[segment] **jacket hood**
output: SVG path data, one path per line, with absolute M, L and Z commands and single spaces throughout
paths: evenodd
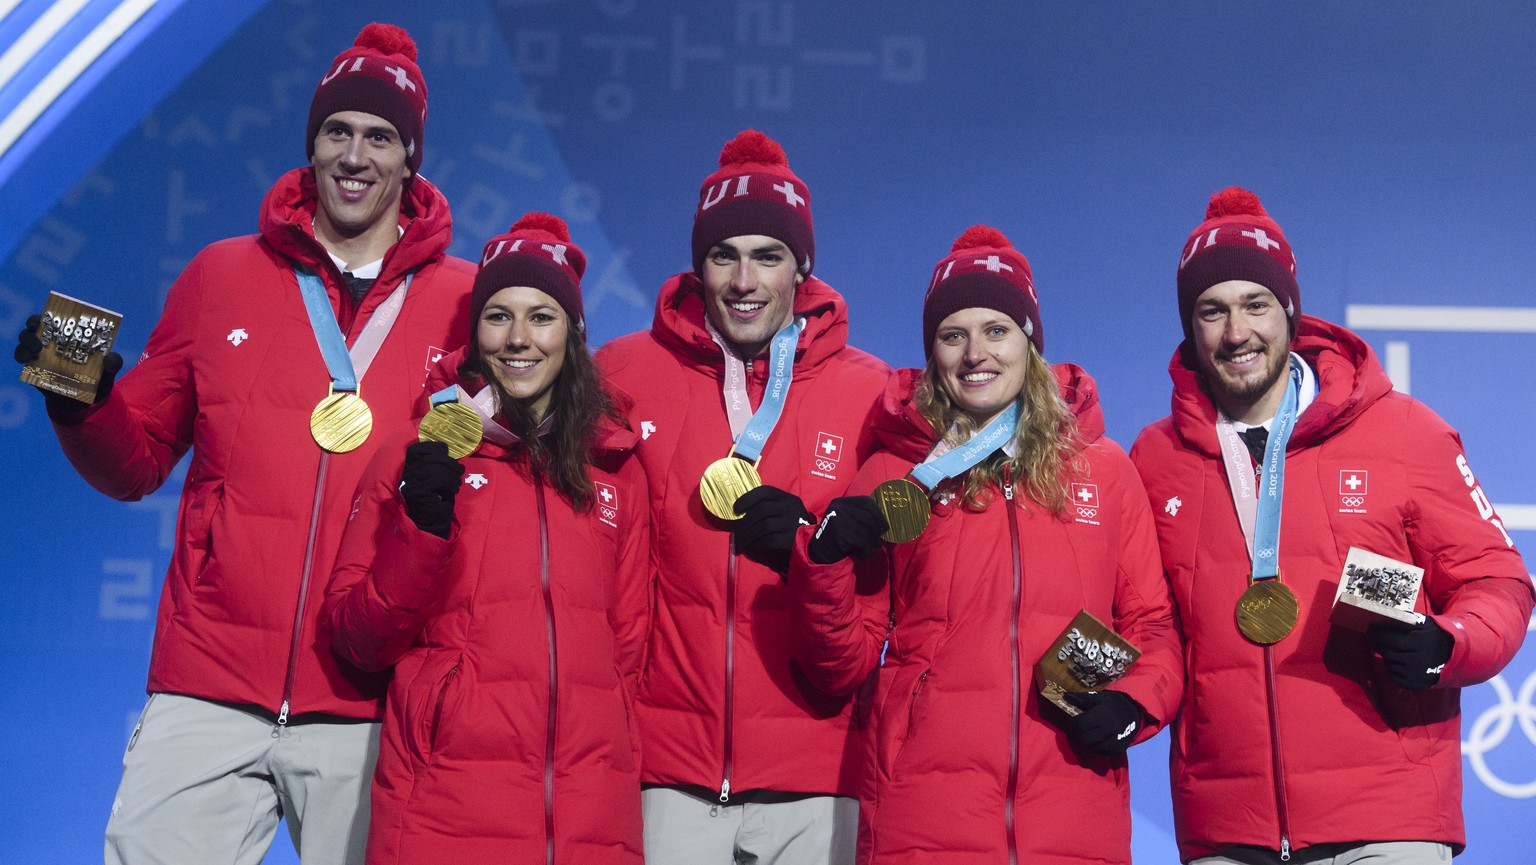
M 706 330 L 702 283 L 693 272 L 676 274 L 664 284 L 659 294 L 652 329 L 653 336 L 686 365 L 720 374 L 724 367 L 722 351 Z M 795 315 L 806 317 L 806 325 L 799 338 L 795 355 L 794 374 L 799 375 L 816 369 L 846 346 L 848 328 L 846 303 L 839 293 L 826 283 L 814 277 L 808 277 L 797 287 L 793 310 Z
M 449 386 L 458 385 L 473 395 L 485 386 L 484 379 L 478 376 L 460 377 L 459 368 L 467 358 L 470 347 L 464 346 L 440 358 L 429 373 L 426 386 L 429 396 Z M 612 418 L 604 417 L 599 419 L 593 445 L 597 450 L 606 452 L 610 455 L 621 454 L 632 450 L 639 441 L 638 435 Z M 605 379 L 604 386 L 621 417 L 628 416 L 632 400 L 618 388 L 610 386 Z M 497 447 L 492 443 L 486 442 L 481 447 Z
M 332 266 L 328 253 L 315 237 L 313 227 L 318 201 L 313 168 L 303 167 L 288 172 L 278 179 L 263 200 L 259 222 L 260 234 L 277 252 L 296 263 L 317 271 Z M 404 186 L 399 223 L 403 231 L 399 241 L 385 255 L 379 279 L 387 284 L 396 282 L 407 274 L 442 257 L 451 243 L 451 217 L 447 201 L 434 185 L 418 175 Z
M 1392 383 L 1371 348 L 1355 334 L 1342 327 L 1306 314 L 1298 317 L 1296 335 L 1290 347 L 1316 371 L 1319 393 L 1298 420 L 1287 449 L 1327 439 L 1392 390 Z M 1184 442 L 1207 456 L 1217 457 L 1221 454 L 1214 430 L 1218 412 L 1199 372 L 1185 361 L 1194 354 L 1188 339 L 1175 350 L 1168 369 L 1173 382 L 1171 420 Z
M 881 447 L 902 459 L 916 463 L 923 461 L 940 437 L 915 406 L 915 391 L 923 373 L 923 369 L 907 368 L 897 370 L 890 379 L 880 400 L 872 413 L 872 435 Z M 1069 363 L 1052 364 L 1051 369 L 1057 380 L 1061 395 L 1076 418 L 1080 435 L 1084 444 L 1090 444 L 1104 435 L 1105 424 L 1094 379 L 1078 365 Z

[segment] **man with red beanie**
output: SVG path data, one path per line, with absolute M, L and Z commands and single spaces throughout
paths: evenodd
M 122 778 L 107 826 L 107 863 L 256 863 L 266 854 L 281 816 L 305 865 L 361 862 L 367 833 L 367 794 L 376 752 L 384 680 L 341 664 L 316 630 L 321 601 L 359 478 L 380 437 L 370 427 L 403 423 L 426 409 L 425 381 L 431 359 L 462 344 L 473 265 L 446 256 L 452 227 L 446 199 L 419 174 L 428 96 L 410 35 L 391 25 L 371 24 L 325 69 L 312 100 L 304 143 L 311 164 L 280 177 L 263 202 L 258 235 L 228 239 L 203 249 L 177 279 L 139 362 L 114 384 L 119 357 L 89 406 L 45 393 L 49 416 L 66 455 L 88 483 L 114 498 L 133 501 L 157 490 L 189 448 L 192 454 L 181 499 L 176 543 L 161 600 L 147 688 L 150 697 L 128 743 Z M 17 360 L 37 356 L 36 336 L 22 332 Z
M 1183 861 L 1202 863 L 1442 863 L 1463 849 L 1459 689 L 1493 677 L 1519 650 L 1534 603 L 1527 569 L 1467 461 L 1459 435 L 1424 405 L 1394 389 L 1369 346 L 1343 327 L 1301 314 L 1295 259 L 1284 235 L 1253 193 L 1233 187 L 1217 193 L 1181 254 L 1177 280 L 1178 307 L 1185 338 L 1168 367 L 1174 384 L 1171 415 L 1143 429 L 1132 452 L 1156 516 L 1160 545 L 1184 627 L 1187 688 L 1174 728 L 1171 765 L 1176 832 Z M 1383 620 L 1358 630 L 1329 620 L 1339 584 L 1365 553 L 1424 571 L 1411 622 Z
M 865 419 L 890 374 L 884 363 L 847 345 L 846 302 L 829 285 L 811 276 L 815 255 L 809 188 L 790 169 L 782 147 L 761 132 L 746 130 L 724 146 L 717 171 L 702 184 L 692 235 L 692 270 L 673 277 L 661 288 L 652 329 L 612 341 L 597 356 L 608 379 L 634 399 L 632 426 L 643 435 L 636 452 L 648 477 L 656 577 L 648 658 L 639 696 L 646 859 L 651 863 L 846 863 L 853 859 L 857 811 L 855 782 L 861 758 L 849 734 L 856 699 L 818 690 L 793 663 L 786 572 L 795 530 L 841 492 L 871 448 Z

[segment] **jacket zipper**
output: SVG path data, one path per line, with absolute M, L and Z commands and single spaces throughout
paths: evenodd
M 555 859 L 554 788 L 554 767 L 557 724 L 558 673 L 556 631 L 552 599 L 548 527 L 543 482 L 536 476 L 534 481 L 539 522 L 540 558 L 540 577 L 546 616 L 546 631 L 548 646 L 548 704 L 544 776 L 544 792 L 546 847 L 546 864 L 553 865 Z
M 1017 865 L 1018 859 L 1015 804 L 1018 787 L 1019 749 L 1019 730 L 1021 710 L 1021 674 L 1019 621 L 1022 599 L 1022 569 L 1020 537 L 1014 505 L 1014 491 L 1009 463 L 1003 465 L 1005 506 L 1010 531 L 1012 570 L 1012 600 L 1009 622 L 1012 697 L 1011 706 L 1011 722 L 1009 734 L 1009 757 L 1004 816 L 1009 865 Z
M 736 554 L 733 533 L 728 542 L 725 624 L 725 692 L 723 758 L 722 779 L 718 801 L 722 804 L 729 804 L 733 766 L 734 676 L 734 636 L 737 572 Z M 754 364 L 752 359 L 746 359 L 745 364 L 745 376 L 749 390 L 753 380 Z
M 329 453 L 322 451 L 320 459 L 301 575 L 301 580 L 292 631 L 289 657 L 280 707 L 276 724 L 272 733 L 272 738 L 279 738 L 289 719 L 293 690 L 295 685 L 301 637 L 309 587 L 312 575 L 319 520 L 324 495 L 325 481 L 328 467 Z
M 1288 802 L 1286 797 L 1279 726 L 1279 720 L 1272 646 L 1265 645 L 1263 649 L 1265 665 L 1265 677 L 1269 717 L 1275 793 L 1280 834 L 1280 857 L 1282 861 L 1289 861 L 1292 854 L 1288 813 Z
M 443 709 L 448 693 L 459 671 L 459 665 L 455 664 L 444 677 L 437 696 L 432 717 L 432 725 L 428 743 L 429 751 L 434 754 L 437 748 L 436 743 L 441 724 Z
M 733 766 L 734 672 L 734 631 L 737 572 L 734 535 L 730 535 L 728 551 L 725 623 L 725 692 L 723 758 L 722 782 L 718 799 L 721 804 L 729 804 Z

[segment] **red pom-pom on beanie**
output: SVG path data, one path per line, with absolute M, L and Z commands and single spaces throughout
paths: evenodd
M 359 33 L 354 42 L 355 47 L 370 49 L 386 55 L 400 55 L 413 62 L 418 59 L 418 49 L 413 40 L 403 28 L 390 24 L 374 22 L 369 24 Z
M 762 132 L 752 129 L 748 129 L 741 132 L 723 146 L 719 159 L 720 167 L 749 163 L 784 166 L 788 165 L 787 157 L 781 145 Z
M 571 241 L 567 223 L 559 217 L 545 212 L 529 212 L 519 219 L 509 228 L 509 233 L 515 234 L 521 231 L 543 231 L 566 243 Z
M 951 248 L 952 252 L 981 247 L 1013 248 L 1009 240 L 1000 230 L 984 225 L 978 224 L 969 228 L 958 237 Z
M 1227 216 L 1247 215 L 1269 218 L 1256 193 L 1233 185 L 1214 194 L 1207 205 L 1206 218 L 1211 219 Z

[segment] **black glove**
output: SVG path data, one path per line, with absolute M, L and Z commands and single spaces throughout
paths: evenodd
M 871 496 L 844 496 L 833 500 L 808 546 L 807 554 L 811 561 L 820 564 L 831 564 L 850 556 L 862 559 L 867 558 L 877 550 L 882 542 L 881 535 L 889 529 L 886 518 Z
M 464 467 L 448 455 L 446 444 L 434 441 L 412 443 L 407 448 L 399 490 L 405 504 L 406 513 L 422 531 L 434 534 L 445 539 L 449 537 L 454 514 L 454 499 L 461 485 Z
M 1423 690 L 1434 686 L 1439 680 L 1441 672 L 1452 654 L 1453 638 L 1428 617 L 1411 627 L 1388 623 L 1375 623 L 1367 629 L 1367 638 L 1370 645 L 1383 659 L 1388 674 L 1395 683 L 1408 690 Z
M 108 352 L 103 361 L 103 367 L 95 398 L 90 405 L 42 388 L 37 388 L 43 395 L 48 413 L 51 418 L 62 423 L 76 423 L 83 419 L 94 407 L 106 401 L 114 385 L 116 376 L 122 369 L 124 362 L 122 356 L 116 352 Z M 40 357 L 43 345 L 36 332 L 41 324 L 42 316 L 36 313 L 28 318 L 23 329 L 18 336 L 18 342 L 13 354 L 16 361 L 24 365 L 34 362 Z
M 1122 754 L 1131 744 L 1144 719 L 1141 708 L 1134 699 L 1119 691 L 1102 690 L 1086 692 L 1066 692 L 1063 699 L 1082 710 L 1078 716 L 1064 716 L 1060 725 L 1077 746 L 1108 756 Z
M 787 571 L 795 534 L 801 525 L 815 525 L 815 515 L 808 511 L 799 497 L 780 488 L 764 485 L 749 491 L 738 498 L 733 508 L 743 516 L 731 524 L 731 531 L 735 538 L 736 550 L 754 561 L 779 571 Z

